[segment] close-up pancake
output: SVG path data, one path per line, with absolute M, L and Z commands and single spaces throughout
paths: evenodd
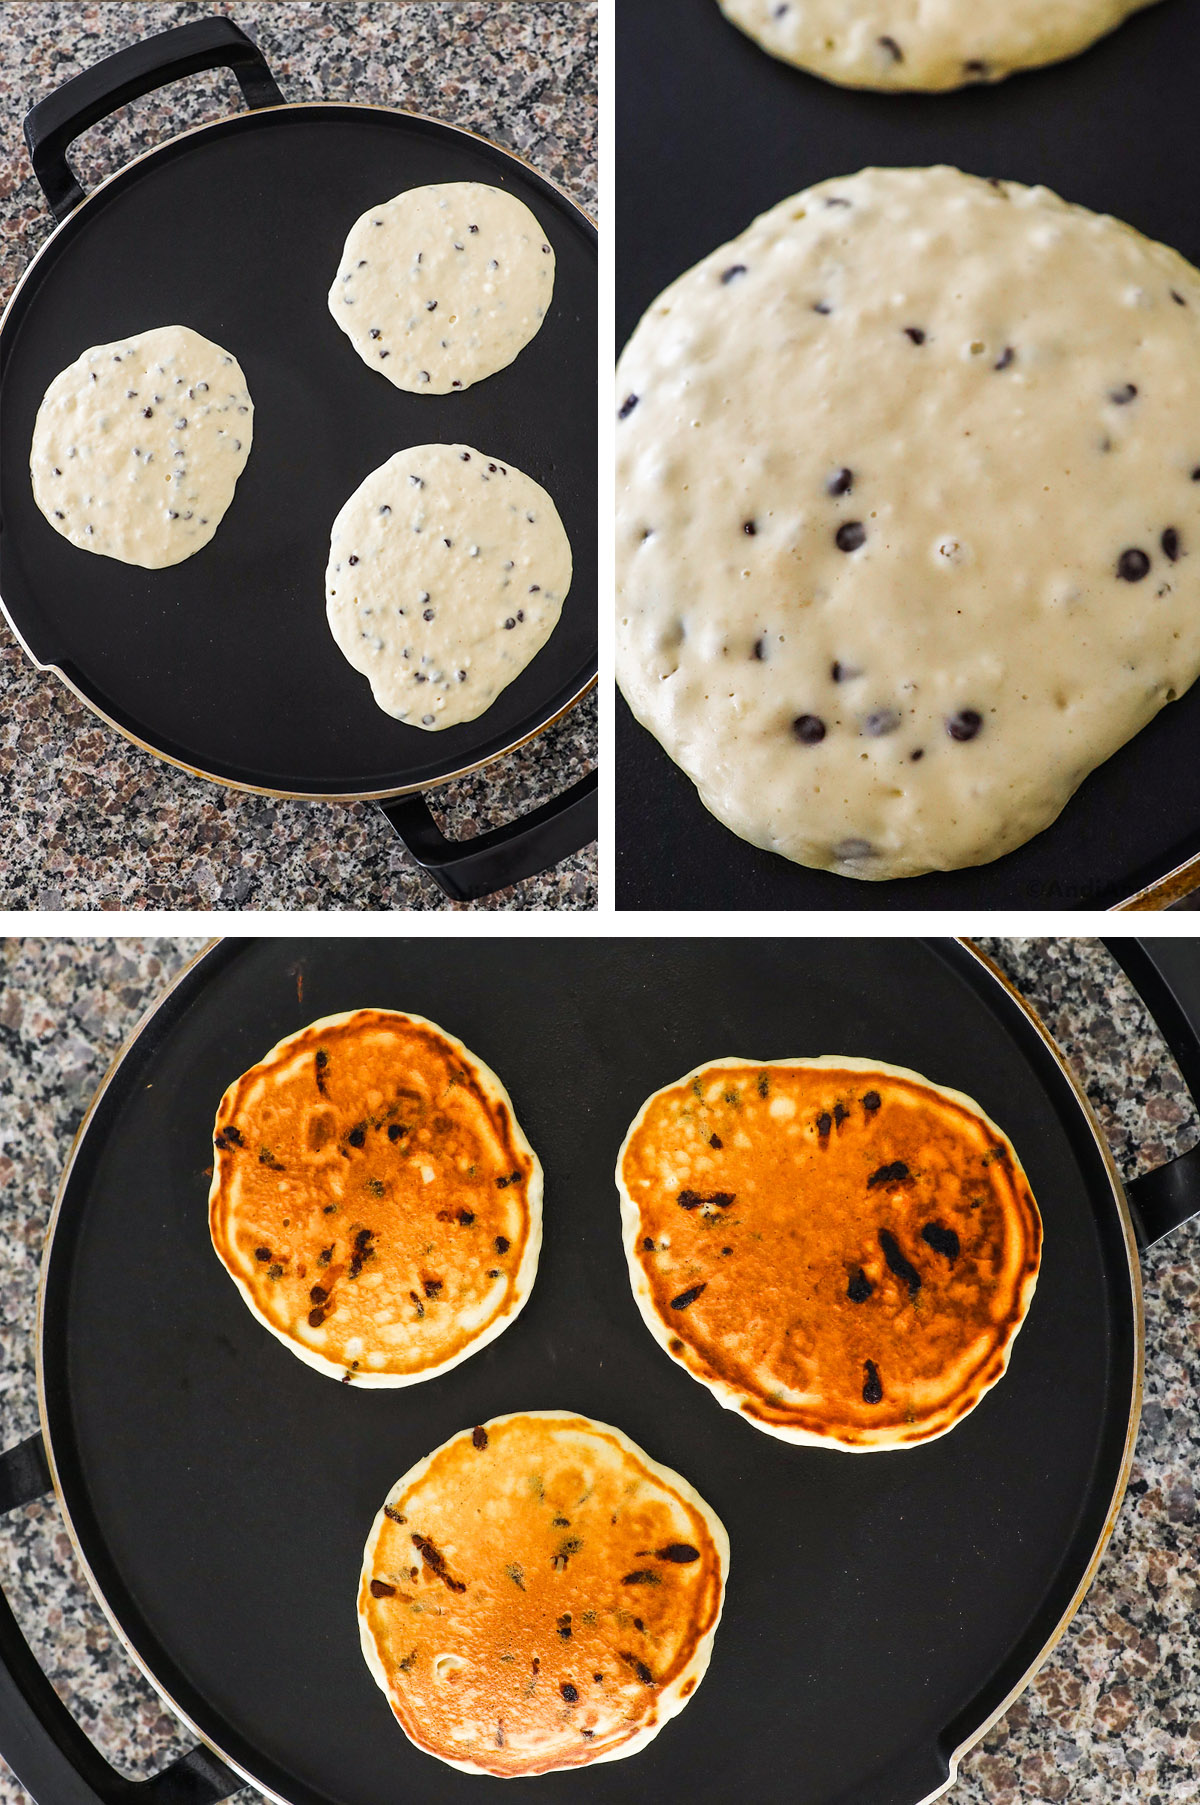
M 654 1460 L 616 1428 L 562 1410 L 518 1412 L 463 1431 L 411 1468 L 390 1491 L 366 1544 L 358 1603 L 363 1655 L 407 1736 L 423 1750 L 464 1771 L 517 1778 L 627 1756 L 644 1747 L 690 1698 L 708 1666 L 729 1564 L 729 1539 L 717 1516 L 684 1478 Z
M 616 676 L 634 714 L 697 786 L 703 805 L 742 839 L 804 865 L 868 881 L 981 865 L 1015 849 L 1053 822 L 1084 779 L 1194 683 L 1200 661 L 1200 274 L 1172 249 L 1042 189 L 935 168 L 870 168 L 785 199 L 674 282 L 644 314 L 618 366 Z
M 542 1170 L 497 1075 L 454 1037 L 420 1016 L 367 1008 L 323 1018 L 285 1039 L 226 1090 L 217 1112 L 209 1219 L 213 1246 L 254 1315 L 304 1362 L 338 1379 L 367 1386 L 401 1386 L 443 1373 L 495 1338 L 520 1312 L 534 1283 L 541 1240 Z
M 771 54 L 841 85 L 884 90 L 937 91 L 1000 80 L 1016 71 L 1041 66 L 1079 53 L 1152 0 L 718 0 L 724 14 Z
M 966 1416 L 1002 1375 L 1037 1284 L 1042 1219 L 1009 1139 L 971 1099 L 901 1067 L 846 1056 L 760 1063 L 733 1058 L 711 1060 L 649 1098 L 631 1125 L 616 1166 L 626 1253 L 635 1299 L 654 1338 L 724 1405 L 773 1435 L 795 1442 L 863 1451 L 910 1446 L 945 1434 Z

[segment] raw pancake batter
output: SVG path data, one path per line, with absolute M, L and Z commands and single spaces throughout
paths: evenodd
M 995 82 L 1015 71 L 1054 62 L 1079 52 L 1152 0 L 718 0 L 726 16 L 772 54 L 842 85 L 893 90 L 946 90 L 970 83 Z
M 464 445 L 433 444 L 402 450 L 368 476 L 343 507 L 333 526 L 326 580 L 328 622 L 339 647 L 353 667 L 368 677 L 377 705 L 400 721 L 428 729 L 444 728 L 479 716 L 540 650 L 554 629 L 571 582 L 570 542 L 551 499 L 539 485 L 510 465 Z
M 439 395 L 461 390 L 507 366 L 539 330 L 553 294 L 555 261 L 552 248 L 530 208 L 501 188 L 466 181 L 414 188 L 363 214 L 351 230 L 328 298 L 331 312 L 365 362 L 403 390 Z
M 211 541 L 232 500 L 252 444 L 253 406 L 241 368 L 232 355 L 188 327 L 173 324 L 87 350 L 51 383 L 37 415 L 30 464 L 36 504 L 56 531 L 80 548 L 152 570 L 174 565 L 193 555 Z
M 618 401 L 616 676 L 635 713 L 697 784 L 707 807 L 743 838 L 805 864 L 871 880 L 973 865 L 1001 856 L 1052 822 L 1081 780 L 1197 678 L 1200 655 L 1200 276 L 1175 252 L 1047 192 L 937 169 L 875 170 L 822 184 L 781 204 L 681 278 L 648 311 L 620 360 Z

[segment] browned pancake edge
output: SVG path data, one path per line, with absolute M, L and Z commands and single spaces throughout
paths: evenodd
M 624 1140 L 617 1165 L 625 1250 L 635 1299 L 655 1340 L 725 1405 L 780 1439 L 858 1452 L 914 1446 L 955 1428 L 1001 1378 L 1034 1294 L 1041 1258 L 1042 1222 L 1028 1182 L 1009 1139 L 972 1099 L 903 1067 L 845 1056 L 759 1062 L 731 1057 L 708 1061 L 646 1099 Z
M 502 1332 L 522 1309 L 535 1279 L 541 1241 L 542 1169 L 498 1076 L 457 1038 L 423 1016 L 366 1008 L 321 1018 L 281 1041 L 227 1088 L 216 1113 L 209 1223 L 213 1247 L 256 1319 L 306 1364 L 342 1381 L 368 1387 L 409 1385 L 445 1372 Z

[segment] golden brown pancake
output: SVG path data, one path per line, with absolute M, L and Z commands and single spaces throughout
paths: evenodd
M 462 1770 L 514 1777 L 625 1757 L 645 1745 L 685 1705 L 707 1668 L 722 1601 L 730 1548 L 723 1525 L 685 1479 L 653 1460 L 617 1429 L 561 1410 L 507 1415 L 462 1432 L 412 1468 L 393 1488 L 367 1540 L 358 1603 L 363 1654 L 407 1736 L 421 1748 Z
M 209 1223 L 214 1247 L 254 1314 L 303 1361 L 338 1378 L 370 1386 L 411 1384 L 448 1370 L 499 1334 L 520 1311 L 534 1282 L 541 1239 L 542 1168 L 514 1117 L 510 1098 L 495 1074 L 451 1035 L 420 1016 L 370 1009 L 324 1018 L 284 1040 L 225 1091 L 216 1118 Z
M 650 1097 L 629 1129 L 618 1163 L 625 1245 L 636 1300 L 654 1337 L 725 1405 L 781 1439 L 860 1451 L 907 1446 L 943 1435 L 964 1417 L 1001 1376 L 1033 1295 L 1041 1250 L 1041 1218 L 1015 1152 L 1005 1135 L 970 1099 L 905 1069 L 842 1056 L 764 1063 L 715 1059 Z

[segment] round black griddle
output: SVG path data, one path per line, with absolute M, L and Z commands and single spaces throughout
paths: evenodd
M 44 1261 L 40 1356 L 44 1432 L 73 1532 L 98 1592 L 135 1654 L 170 1700 L 236 1768 L 291 1805 L 466 1805 L 480 1784 L 415 1750 L 397 1727 L 360 1654 L 354 1604 L 363 1540 L 386 1489 L 410 1464 L 462 1427 L 520 1407 L 568 1407 L 613 1423 L 694 1482 L 728 1525 L 733 1551 L 726 1610 L 699 1700 L 629 1763 L 512 1783 L 514 1797 L 564 1805 L 620 1799 L 915 1805 L 946 1783 L 953 1762 L 1051 1646 L 1090 1576 L 1123 1491 L 1141 1394 L 1140 1294 L 1132 1232 L 1107 1151 L 1062 1059 L 1006 984 L 964 945 L 913 942 L 289 941 L 223 942 L 188 970 L 136 1036 L 93 1107 L 64 1182 Z M 655 1347 L 630 1295 L 612 1170 L 624 1130 L 647 1093 L 711 1055 L 866 1050 L 967 1090 L 1012 1134 L 1045 1215 L 1045 1258 L 1039 1286 L 1005 1379 L 950 1436 L 915 1450 L 866 1457 L 785 1446 L 726 1410 Z M 522 1317 L 495 1343 L 441 1379 L 399 1391 L 358 1391 L 313 1373 L 256 1324 L 210 1249 L 206 1215 L 213 1109 L 226 1084 L 279 1038 L 322 1014 L 370 1003 L 429 1014 L 500 1071 L 546 1171 L 545 1242 L 537 1283 Z M 0 1749 L 42 1805 L 95 1805 L 103 1786 L 67 1794 L 65 1776 L 96 1757 L 34 1667 L 11 1619 L 0 1608 Z M 219 1798 L 235 1781 L 204 1751 L 143 1797 L 157 1805 Z M 0 1505 L 18 1503 L 50 1483 L 39 1437 L 0 1461 Z
M 130 47 L 39 103 L 25 127 L 35 168 L 62 224 L 34 260 L 11 300 L 0 330 L 0 589 L 8 620 L 35 662 L 60 674 L 92 709 L 149 750 L 198 774 L 243 788 L 311 798 L 387 798 L 424 790 L 503 755 L 552 723 L 592 685 L 596 667 L 595 227 L 559 190 L 513 156 L 465 131 L 385 107 L 285 104 L 256 48 L 229 19 L 209 19 Z M 544 649 L 479 719 L 432 734 L 385 716 L 335 645 L 325 619 L 324 576 L 331 522 L 361 479 L 403 446 L 434 441 L 466 442 L 527 472 L 552 494 L 572 544 L 575 574 L 560 622 Z M 48 382 L 88 346 L 178 320 L 236 354 L 255 402 L 254 448 L 230 510 L 206 550 L 167 571 L 145 571 L 78 550 L 53 531 L 34 503 L 28 468 L 33 423 Z M 350 225 L 373 203 L 416 185 L 470 180 L 502 187 L 529 205 L 556 251 L 555 297 L 541 330 L 510 367 L 461 393 L 437 398 L 404 394 L 363 363 L 329 313 L 326 299 Z M 130 164 L 84 200 L 64 156 L 81 129 L 133 95 L 217 62 L 233 66 L 252 110 L 178 136 Z M 397 828 L 429 826 L 418 808 L 391 813 Z M 591 838 L 576 814 L 573 846 Z
M 622 346 L 645 309 L 667 284 L 777 201 L 817 181 L 871 165 L 954 164 L 972 173 L 1046 184 L 1069 200 L 1118 216 L 1200 264 L 1200 167 L 1194 153 L 1195 71 L 1200 65 L 1200 9 L 1181 0 L 1160 0 L 1078 58 L 990 86 L 933 96 L 873 94 L 840 89 L 770 57 L 724 19 L 715 0 L 617 0 L 617 339 Z M 1000 861 L 957 872 L 874 884 L 807 869 L 741 841 L 706 812 L 692 784 L 617 698 L 617 906 L 631 908 L 859 909 L 1078 906 L 1112 909 L 1138 896 L 1153 907 L 1200 882 L 1200 870 L 1163 882 L 1200 854 L 1199 684 L 1090 776 L 1052 827 Z

